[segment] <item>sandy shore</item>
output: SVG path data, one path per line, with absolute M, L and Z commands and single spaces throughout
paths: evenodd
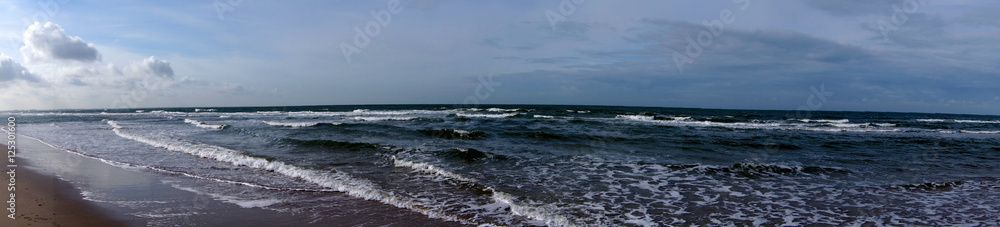
M 0 226 L 124 226 L 123 222 L 109 218 L 102 214 L 100 208 L 82 199 L 78 191 L 69 184 L 53 176 L 48 176 L 30 171 L 25 167 L 30 164 L 21 159 L 17 159 L 18 165 L 16 169 L 16 188 L 15 192 L 16 206 L 16 214 L 13 220 L 6 216 L 11 213 L 5 209 Z M 1 194 L 4 202 L 10 199 L 6 186 Z M 9 176 L 4 173 L 4 184 L 9 183 Z M 6 145 L 0 149 L 3 153 L 7 152 Z M 5 202 L 4 209 L 10 205 Z M 6 167 L 3 172 L 10 171 Z

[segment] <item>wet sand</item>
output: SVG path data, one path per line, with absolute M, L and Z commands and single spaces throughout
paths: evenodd
M 15 220 L 6 216 L 11 213 L 5 209 L 0 226 L 126 226 L 122 220 L 116 220 L 106 215 L 102 209 L 88 201 L 82 199 L 78 190 L 69 184 L 53 176 L 49 176 L 30 171 L 26 167 L 32 164 L 22 159 L 16 159 L 17 163 L 15 182 Z M 5 186 L 2 200 L 8 202 L 10 193 Z M 9 175 L 5 174 L 11 169 L 5 167 L 4 183 L 9 183 Z M 7 153 L 7 146 L 0 148 L 3 153 Z M 3 208 L 8 208 L 10 204 L 5 202 Z

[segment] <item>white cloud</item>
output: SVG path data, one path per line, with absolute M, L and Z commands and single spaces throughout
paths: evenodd
M 163 60 L 157 59 L 154 55 L 145 59 L 140 63 L 133 66 L 134 69 L 140 72 L 150 74 L 148 75 L 163 77 L 174 77 L 174 72 L 169 62 Z
M 203 67 L 190 68 L 191 62 L 181 61 L 182 69 L 176 74 L 171 62 L 154 56 L 147 57 L 126 51 L 119 51 L 109 46 L 111 62 L 105 62 L 94 44 L 86 43 L 82 38 L 68 35 L 59 25 L 50 23 L 43 24 L 35 23 L 24 32 L 24 46 L 20 47 L 25 60 L 20 64 L 12 57 L 0 54 L 0 89 L 0 110 L 21 109 L 86 108 L 125 108 L 194 105 L 216 105 L 221 102 L 244 99 L 226 103 L 250 105 L 260 99 L 252 98 L 264 94 L 261 88 L 249 87 L 234 83 L 220 83 L 192 78 L 179 72 L 201 76 L 209 75 Z
M 3 82 L 15 80 L 22 80 L 32 82 L 39 82 L 39 78 L 22 65 L 14 61 L 14 59 L 10 57 L 0 53 L 0 82 Z M 0 84 L 0 86 L 4 86 L 4 84 Z
M 37 22 L 29 26 L 23 35 L 25 45 L 20 49 L 26 61 L 68 60 L 83 62 L 92 62 L 99 61 L 101 57 L 94 44 L 85 42 L 82 38 L 73 36 L 68 36 L 65 32 L 59 25 L 48 22 L 43 25 Z

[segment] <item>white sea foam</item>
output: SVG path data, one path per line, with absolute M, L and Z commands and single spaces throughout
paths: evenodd
M 518 115 L 518 113 L 514 113 L 494 114 L 480 114 L 460 113 L 456 113 L 456 116 L 460 117 L 475 118 L 502 118 L 511 117 L 517 115 Z
M 280 111 L 257 111 L 256 114 L 269 115 L 274 115 L 283 114 L 286 112 Z
M 507 193 L 494 190 L 490 188 L 493 192 L 492 199 L 497 202 L 505 204 L 509 206 L 511 211 L 516 215 L 527 217 L 544 222 L 545 225 L 552 226 L 577 226 L 567 218 L 557 214 L 553 210 L 542 207 L 526 205 L 517 202 L 514 196 Z
M 450 172 L 441 168 L 428 163 L 416 162 L 411 161 L 398 158 L 395 156 L 391 156 L 394 166 L 410 168 L 420 172 L 428 173 L 451 179 L 468 182 L 476 182 L 475 179 L 465 177 L 460 175 L 456 173 Z
M 266 124 L 271 126 L 292 127 L 294 128 L 299 127 L 310 127 L 325 123 L 335 125 L 339 125 L 343 123 L 335 122 L 285 122 L 265 121 L 261 121 Z
M 658 122 L 662 122 L 657 120 L 656 119 L 655 121 L 653 116 L 639 115 L 617 115 L 616 118 L 629 120 L 647 122 L 651 122 L 655 123 Z
M 222 129 L 226 127 L 228 125 L 219 125 L 207 124 L 203 122 L 191 119 L 184 119 L 184 122 L 189 123 L 196 126 L 201 128 L 212 129 Z
M 990 124 L 1000 124 L 1000 120 L 987 121 L 979 120 L 970 120 L 950 119 L 916 119 L 916 121 L 923 122 L 945 122 L 966 123 L 971 123 Z
M 1000 134 L 1000 131 L 984 131 L 966 130 L 960 130 L 959 132 L 963 133 L 980 134 Z
M 125 132 L 124 128 L 115 121 L 107 121 L 113 128 L 113 132 L 121 137 L 172 151 L 185 153 L 204 158 L 211 159 L 239 166 L 243 166 L 276 172 L 287 176 L 296 178 L 345 193 L 349 195 L 370 200 L 374 200 L 399 207 L 412 210 L 433 217 L 447 220 L 462 221 L 457 217 L 437 211 L 427 209 L 413 199 L 403 197 L 378 189 L 375 185 L 368 181 L 354 178 L 345 173 L 337 171 L 324 171 L 308 169 L 288 164 L 278 161 L 270 161 L 263 158 L 248 156 L 239 151 L 217 146 L 166 138 L 151 138 Z
M 170 185 L 175 188 L 186 191 L 192 192 L 197 194 L 208 195 L 214 199 L 230 203 L 235 204 L 243 208 L 248 208 L 265 207 L 279 203 L 284 202 L 283 200 L 273 198 L 253 199 L 248 199 L 242 198 L 221 194 L 212 193 L 204 192 L 198 190 L 194 188 L 185 187 L 177 185 Z
M 849 121 L 849 119 L 840 119 L 836 120 L 828 119 L 802 119 L 798 121 L 800 121 L 808 123 L 813 122 L 832 123 L 842 123 L 840 124 L 848 123 Z
M 550 206 L 541 206 L 518 202 L 513 195 L 497 190 L 492 187 L 486 187 L 485 190 L 491 192 L 492 196 L 490 198 L 494 202 L 510 208 L 510 212 L 515 215 L 527 217 L 550 226 L 575 226 L 569 219 L 560 215 Z M 408 168 L 418 172 L 426 173 L 447 179 L 455 180 L 472 183 L 478 182 L 477 180 L 463 176 L 428 163 L 409 161 L 393 155 L 389 157 L 393 160 L 394 166 Z M 492 206 L 490 205 L 482 205 L 478 207 Z
M 511 109 L 493 108 L 489 108 L 485 110 L 491 112 L 512 112 L 520 110 L 521 109 Z
M 896 125 L 897 124 L 887 123 L 830 123 L 831 126 L 841 128 L 858 128 L 869 127 L 873 125 L 879 127 L 895 127 Z
M 641 115 L 617 115 L 615 119 L 622 119 L 632 121 L 664 125 L 679 126 L 710 127 L 721 127 L 739 129 L 761 129 L 784 130 L 799 130 L 829 132 L 902 132 L 902 129 L 887 127 L 894 127 L 896 124 L 884 123 L 875 123 L 876 127 L 868 127 L 869 123 L 847 123 L 848 119 L 836 120 L 814 120 L 804 119 L 799 121 L 820 122 L 834 127 L 810 127 L 810 124 L 796 123 L 783 123 L 767 121 L 754 120 L 750 122 L 724 122 L 698 121 L 694 120 L 690 117 L 670 117 L 670 120 L 656 120 L 653 116 Z M 839 123 L 829 123 L 831 122 L 841 122 Z
M 406 117 L 384 116 L 366 116 L 364 117 L 355 117 L 351 118 L 354 120 L 363 121 L 407 121 L 415 119 L 417 119 L 417 117 Z
M 455 110 L 385 110 L 373 111 L 365 109 L 358 109 L 353 111 L 329 112 L 304 111 L 290 112 L 286 113 L 290 116 L 304 117 L 325 116 L 373 116 L 396 115 L 445 115 L 456 112 Z
M 546 115 L 534 115 L 534 118 L 541 118 L 552 119 L 556 118 L 554 116 Z

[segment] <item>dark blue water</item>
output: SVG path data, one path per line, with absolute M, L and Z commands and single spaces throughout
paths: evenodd
M 699 225 L 868 224 L 921 225 L 996 224 L 1000 217 L 1000 116 L 903 113 L 769 111 L 587 106 L 485 106 L 466 108 L 443 105 L 380 105 L 376 106 L 334 106 L 43 111 L 14 113 L 25 135 L 130 169 L 180 176 L 170 183 L 178 188 L 207 193 L 237 205 L 291 213 L 314 213 L 311 218 L 322 221 L 324 209 L 337 209 L 344 195 L 398 207 L 427 216 L 467 224 L 576 226 L 581 225 Z

